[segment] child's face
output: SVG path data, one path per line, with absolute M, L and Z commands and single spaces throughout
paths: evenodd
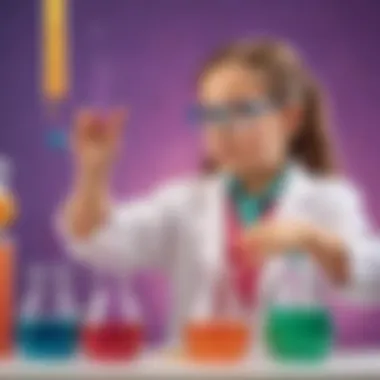
M 203 122 L 205 126 L 203 134 L 206 152 L 213 157 L 221 164 L 222 168 L 235 174 L 244 174 L 248 172 L 257 172 L 274 167 L 286 159 L 288 147 L 294 130 L 295 118 L 291 117 L 294 113 L 271 104 L 267 96 L 264 82 L 261 75 L 241 66 L 229 63 L 221 66 L 209 72 L 200 85 L 199 96 L 204 115 Z

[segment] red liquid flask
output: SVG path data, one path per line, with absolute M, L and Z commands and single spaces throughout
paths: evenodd
M 99 275 L 90 302 L 88 316 L 83 328 L 82 335 L 82 344 L 84 353 L 91 359 L 103 361 L 125 361 L 133 359 L 142 351 L 144 340 L 144 330 L 138 306 L 130 287 L 128 281 L 121 279 L 113 279 L 99 278 Z
M 120 360 L 132 358 L 138 353 L 140 352 L 143 340 L 142 327 L 140 324 L 117 322 L 106 323 L 89 325 L 84 328 L 83 335 L 84 348 L 87 355 L 95 359 L 104 360 Z

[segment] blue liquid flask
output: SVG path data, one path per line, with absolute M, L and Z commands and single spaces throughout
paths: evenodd
M 79 327 L 71 291 L 71 287 L 69 274 L 66 269 L 58 267 L 45 267 L 38 266 L 31 268 L 29 274 L 27 291 L 23 301 L 21 310 L 16 329 L 18 351 L 22 357 L 30 359 L 55 360 L 67 359 L 71 357 L 75 354 L 78 344 Z M 50 299 L 51 302 L 50 309 L 46 303 Z
M 264 327 L 264 336 L 267 350 L 271 356 L 280 361 L 317 361 L 326 358 L 332 350 L 333 340 L 333 320 L 329 310 L 324 302 L 326 288 L 323 277 L 316 263 L 305 255 L 292 254 L 283 258 L 283 260 L 271 273 L 272 278 L 268 280 L 263 291 L 267 293 Z

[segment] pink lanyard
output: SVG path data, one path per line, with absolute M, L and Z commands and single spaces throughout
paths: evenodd
M 237 215 L 234 205 L 228 201 L 225 216 L 227 218 L 226 251 L 225 269 L 227 273 L 223 273 L 218 283 L 216 298 L 216 309 L 219 311 L 225 311 L 228 307 L 227 303 L 228 295 L 232 293 L 239 305 L 246 310 L 251 310 L 256 303 L 258 294 L 258 285 L 260 270 L 261 268 L 256 264 L 249 264 L 248 257 L 256 254 L 252 250 L 249 252 L 240 245 L 240 238 L 244 228 Z M 273 213 L 273 207 L 270 207 L 260 219 L 270 217 Z

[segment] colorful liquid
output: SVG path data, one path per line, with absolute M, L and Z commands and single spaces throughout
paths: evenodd
M 1 309 L 0 318 L 0 356 L 6 356 L 10 354 L 12 349 L 13 311 L 13 276 L 14 252 L 14 247 L 11 241 L 3 239 L 0 242 L 0 311 Z
M 0 228 L 6 228 L 10 226 L 14 221 L 16 217 L 17 211 L 16 200 L 15 202 L 14 196 L 10 193 L 2 191 L 0 191 Z
M 17 329 L 17 339 L 18 349 L 22 356 L 32 359 L 63 359 L 71 357 L 76 351 L 78 344 L 78 336 L 79 328 L 77 323 L 71 320 L 61 319 L 55 319 L 50 319 L 21 320 L 18 324 Z
M 139 354 L 142 348 L 144 340 L 144 333 L 141 324 L 111 323 L 106 324 L 85 326 L 83 333 L 83 349 L 88 357 L 99 360 L 128 360 Z
M 268 348 L 270 352 L 276 359 L 285 360 L 316 360 L 324 358 L 331 352 L 333 337 L 332 319 L 329 312 L 325 309 L 321 308 L 298 308 L 274 307 L 269 312 L 266 327 L 266 339 Z
M 231 321 L 210 321 L 206 322 L 189 324 L 184 331 L 184 349 L 186 357 L 198 361 L 215 362 L 224 361 L 233 361 L 241 359 L 248 353 L 252 335 L 249 329 L 244 323 Z

